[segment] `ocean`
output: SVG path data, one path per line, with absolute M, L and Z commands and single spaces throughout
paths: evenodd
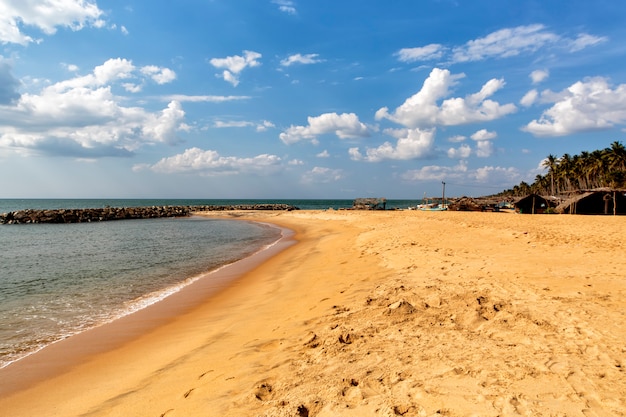
M 0 368 L 59 340 L 123 316 L 159 301 L 210 271 L 249 256 L 281 238 L 281 230 L 264 224 L 214 219 L 193 216 L 186 218 L 171 218 L 66 224 L 40 224 L 0 225 Z M 192 200 L 72 199 L 0 199 L 0 213 L 26 209 L 129 207 L 173 205 L 222 205 L 272 203 L 285 203 L 304 209 L 336 209 L 350 207 L 353 200 Z M 390 200 L 386 208 L 406 208 L 418 203 L 414 200 Z

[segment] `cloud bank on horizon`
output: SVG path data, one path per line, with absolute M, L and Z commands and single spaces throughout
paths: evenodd
M 12 178 L 1 197 L 349 198 L 372 195 L 393 198 L 420 198 L 424 192 L 435 193 L 445 180 L 452 195 L 478 195 L 498 192 L 540 174 L 545 156 L 600 149 L 623 137 L 626 126 L 626 76 L 622 70 L 626 4 L 603 3 L 594 5 L 518 2 L 461 4 L 444 0 L 399 4 L 374 1 L 363 8 L 352 2 L 265 0 L 215 1 L 177 5 L 160 0 L 148 3 L 130 0 L 122 4 L 99 0 L 0 0 L 0 164 L 4 178 Z

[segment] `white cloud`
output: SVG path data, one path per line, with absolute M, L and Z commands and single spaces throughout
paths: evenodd
M 536 70 L 532 72 L 529 76 L 531 79 L 533 84 L 537 84 L 542 82 L 546 80 L 549 76 L 549 71 L 547 70 Z
M 100 18 L 103 14 L 95 2 L 87 0 L 6 0 L 0 2 L 0 44 L 12 43 L 25 45 L 36 40 L 23 32 L 24 27 L 35 27 L 47 35 L 53 35 L 59 27 L 66 27 L 76 31 L 88 25 L 96 27 L 103 27 L 103 22 Z
M 492 156 L 494 154 L 495 150 L 492 142 L 487 140 L 481 140 L 476 142 L 476 154 L 478 157 L 485 158 Z
M 463 178 L 468 169 L 466 161 L 459 161 L 458 165 L 451 167 L 430 165 L 432 166 L 425 166 L 419 169 L 407 171 L 401 175 L 401 178 L 406 181 L 440 181 L 450 179 L 456 179 Z
M 140 107 L 129 107 L 124 104 L 124 99 L 112 94 L 112 86 L 119 82 L 143 77 L 130 61 L 122 59 L 112 59 L 95 68 L 91 74 L 76 77 L 47 86 L 37 93 L 25 93 L 11 106 L 0 107 L 0 146 L 13 149 L 58 154 L 92 157 L 118 155 L 127 155 L 147 143 L 164 143 L 171 144 L 179 142 L 177 132 L 189 129 L 184 122 L 185 114 L 179 101 L 171 100 L 163 110 L 152 112 Z
M 506 58 L 533 53 L 541 49 L 550 48 L 563 51 L 574 52 L 606 42 L 609 38 L 581 33 L 574 39 L 559 35 L 550 31 L 543 24 L 533 24 L 498 30 L 478 39 L 471 40 L 461 46 L 448 47 L 438 44 L 431 44 L 419 47 L 401 49 L 395 54 L 399 61 L 409 63 L 417 61 L 426 61 L 445 58 L 449 64 L 495 59 Z
M 509 168 L 486 166 L 473 170 L 468 169 L 466 161 L 460 160 L 458 164 L 452 167 L 446 166 L 435 166 L 437 165 L 425 166 L 416 170 L 408 170 L 400 176 L 404 180 L 413 182 L 418 181 L 467 181 L 467 179 L 472 179 L 479 183 L 502 184 L 504 185 L 518 182 L 522 179 L 518 169 L 511 167 Z
M 299 52 L 298 54 L 292 55 L 285 59 L 281 60 L 281 65 L 286 67 L 295 64 L 314 64 L 324 62 L 324 60 L 317 58 L 320 56 L 317 54 L 311 54 L 301 55 Z
M 260 123 L 253 122 L 249 121 L 221 121 L 219 120 L 214 123 L 213 127 L 218 128 L 236 128 L 255 127 L 255 130 L 258 132 L 266 131 L 267 129 L 275 127 L 273 123 L 265 120 Z
M 478 131 L 471 135 L 471 139 L 478 141 L 484 141 L 493 139 L 497 138 L 497 133 L 488 131 L 486 129 L 482 129 Z
M 288 161 L 288 165 L 293 166 L 301 166 L 305 164 L 304 161 L 298 159 L 295 159 Z
M 247 121 L 219 121 L 219 120 L 214 123 L 213 127 L 218 128 L 234 128 L 232 127 L 239 128 L 252 126 L 255 125 L 251 122 Z
M 422 47 L 404 48 L 397 52 L 396 54 L 401 62 L 405 62 L 426 61 L 431 60 L 438 59 L 442 57 L 445 49 L 442 45 L 438 44 L 430 44 Z
M 452 159 L 464 159 L 468 158 L 471 154 L 472 151 L 470 146 L 466 144 L 462 144 L 459 148 L 452 148 L 448 149 L 447 154 L 448 157 Z
M 258 132 L 262 132 L 267 130 L 268 129 L 273 128 L 275 127 L 274 123 L 270 122 L 271 121 L 264 120 L 262 123 L 258 124 L 257 123 L 256 130 Z
M 256 67 L 262 64 L 258 61 L 262 56 L 260 53 L 244 50 L 242 56 L 235 55 L 224 58 L 214 58 L 210 60 L 211 65 L 219 69 L 224 69 L 221 75 L 224 80 L 236 87 L 239 83 L 239 74 L 245 69 L 249 67 Z
M 541 95 L 542 100 L 552 102 L 553 106 L 545 111 L 538 120 L 533 120 L 521 129 L 537 136 L 561 136 L 586 131 L 611 128 L 617 124 L 626 124 L 626 83 L 613 88 L 605 78 L 596 77 L 587 79 L 575 83 L 566 89 L 559 93 L 544 91 Z
M 306 183 L 325 183 L 336 182 L 343 179 L 344 175 L 342 169 L 333 169 L 325 167 L 314 167 L 313 169 L 303 174 L 301 178 L 301 182 Z
M 149 66 L 145 66 L 141 68 L 141 72 L 145 75 L 153 79 L 156 83 L 160 85 L 168 83 L 176 79 L 176 73 L 170 69 L 151 65 Z
M 164 158 L 147 168 L 153 171 L 163 173 L 195 173 L 203 175 L 231 175 L 243 173 L 254 173 L 258 175 L 266 175 L 274 172 L 281 167 L 281 158 L 274 155 L 264 154 L 249 158 L 229 157 L 220 156 L 218 152 L 213 150 L 205 150 L 196 147 L 185 150 L 182 154 L 178 154 L 170 157 Z
M 64 64 L 60 64 L 70 72 L 75 72 L 79 71 L 80 68 L 77 65 L 73 64 L 68 64 L 62 63 Z
M 141 84 L 129 83 L 123 83 L 122 85 L 125 90 L 131 93 L 137 93 L 141 91 L 143 86 Z
M 369 162 L 378 162 L 382 160 L 407 160 L 421 158 L 425 157 L 431 154 L 434 146 L 435 129 L 423 130 L 417 128 L 415 129 L 400 129 L 396 131 L 387 131 L 387 133 L 392 133 L 398 138 L 395 146 L 388 141 L 376 148 L 367 148 L 363 156 L 358 148 L 350 148 L 349 153 L 352 160 L 363 160 Z
M 468 138 L 466 136 L 460 135 L 456 135 L 449 138 L 448 139 L 449 142 L 455 143 L 459 143 L 464 141 Z
M 295 7 L 295 3 L 293 1 L 289 0 L 272 0 L 272 4 L 273 3 L 279 6 L 279 10 L 288 14 L 294 15 L 298 13 Z
M 602 37 L 591 35 L 584 33 L 578 35 L 578 37 L 570 42 L 570 52 L 576 52 L 586 48 L 590 46 L 594 46 L 608 41 L 608 37 Z
M 520 174 L 517 169 L 512 167 L 506 168 L 500 167 L 487 166 L 476 169 L 470 176 L 480 182 L 485 183 L 513 183 L 518 182 L 520 178 Z
M 280 139 L 286 144 L 292 144 L 307 139 L 315 143 L 317 140 L 317 136 L 325 134 L 333 133 L 341 139 L 352 139 L 365 137 L 369 136 L 369 130 L 367 126 L 359 121 L 358 117 L 353 113 L 345 113 L 341 114 L 333 113 L 326 113 L 316 117 L 308 117 L 308 126 L 293 126 L 293 125 L 279 135 Z
M 450 94 L 450 88 L 457 84 L 457 80 L 463 78 L 464 74 L 451 74 L 449 70 L 434 68 L 424 82 L 421 90 L 408 99 L 391 114 L 386 106 L 376 112 L 376 120 L 385 118 L 410 128 L 426 128 L 441 125 L 457 125 L 494 120 L 516 111 L 516 106 L 512 103 L 502 105 L 488 98 L 504 86 L 504 80 L 493 79 L 485 83 L 479 92 L 462 98 L 452 98 L 443 100 L 439 106 L 438 102 Z
M 325 150 L 321 152 L 317 154 L 316 153 L 316 157 L 321 158 L 326 158 L 330 157 L 329 151 Z
M 464 46 L 454 48 L 452 60 L 455 62 L 461 62 L 476 61 L 491 58 L 504 58 L 518 55 L 527 52 L 533 52 L 548 44 L 556 43 L 561 38 L 557 35 L 545 30 L 545 26 L 540 24 L 532 24 L 534 25 L 521 26 L 499 30 L 490 34 L 485 37 L 467 42 Z
M 196 96 L 186 95 L 168 95 L 162 97 L 167 101 L 173 100 L 183 102 L 207 102 L 218 103 L 232 101 L 242 100 L 246 100 L 252 98 L 249 96 L 225 96 L 203 95 Z
M 539 95 L 537 90 L 533 89 L 528 92 L 524 95 L 520 101 L 520 104 L 525 107 L 529 107 L 533 105 L 537 100 L 538 96 Z

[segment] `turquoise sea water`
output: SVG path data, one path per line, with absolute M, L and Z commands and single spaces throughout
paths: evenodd
M 248 256 L 279 239 L 281 234 L 279 229 L 264 224 L 190 217 L 69 224 L 46 224 L 0 225 L 0 368 L 51 343 L 91 327 L 107 322 L 158 301 L 207 272 Z M 0 199 L 0 213 L 30 208 L 34 209 L 124 207 L 163 205 L 220 205 L 266 203 L 286 203 L 305 209 L 336 209 L 352 206 L 352 200 L 72 200 Z M 416 201 L 389 201 L 387 208 L 406 208 Z

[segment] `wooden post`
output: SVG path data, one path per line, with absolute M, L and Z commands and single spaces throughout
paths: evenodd
M 532 209 L 531 213 L 534 214 L 535 214 L 535 197 L 533 194 L 532 205 Z

